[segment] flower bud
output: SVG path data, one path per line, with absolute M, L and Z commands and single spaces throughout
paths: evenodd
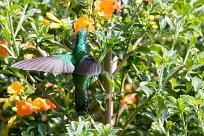
M 102 26 L 98 23 L 96 25 L 97 30 L 98 28 L 99 30 Z
M 153 30 L 154 29 L 158 29 L 158 25 L 152 25 Z
M 11 104 L 9 103 L 5 103 L 3 106 L 3 110 L 7 109 Z
M 157 20 L 160 19 L 160 15 L 156 15 L 153 17 Z
M 173 40 L 173 38 L 169 36 L 168 38 L 167 36 L 167 42 L 172 42 Z
M 49 23 L 50 21 L 46 19 L 44 19 L 40 21 L 45 25 L 49 25 Z
M 60 20 L 54 16 L 51 12 L 47 12 L 46 15 L 48 18 L 58 23 L 60 23 Z
M 155 19 L 153 15 L 149 15 L 149 19 L 150 21 L 154 21 L 154 19 Z
M 17 116 L 16 115 L 14 116 L 8 121 L 7 126 L 9 129 L 13 124 L 13 123 L 15 120 Z
M 8 100 L 7 98 L 0 98 L 0 103 L 4 102 Z
M 12 111 L 17 112 L 17 107 L 12 107 Z
M 57 29 L 61 27 L 62 26 L 58 23 L 51 23 L 49 27 L 52 29 Z
M 151 22 L 148 24 L 153 25 L 157 25 L 156 22 Z
M 64 27 L 68 26 L 67 25 L 67 22 L 63 19 L 61 19 L 60 25 Z
M 35 117 L 31 116 L 29 116 L 29 120 L 33 120 L 31 121 L 35 120 Z
M 139 5 L 144 1 L 142 0 L 136 0 L 135 3 Z

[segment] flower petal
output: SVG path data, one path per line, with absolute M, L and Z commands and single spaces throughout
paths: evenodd
M 27 115 L 32 114 L 34 110 L 32 106 L 32 103 L 29 102 L 25 100 L 19 102 L 17 102 L 16 106 L 17 104 L 17 115 L 19 116 L 23 116 Z

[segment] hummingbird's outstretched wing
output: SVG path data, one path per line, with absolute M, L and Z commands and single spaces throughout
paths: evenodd
M 41 71 L 46 72 L 63 73 L 73 73 L 75 67 L 74 66 L 72 62 L 73 62 L 73 58 L 71 54 L 67 54 L 63 55 L 59 55 L 53 56 L 41 57 L 28 60 L 21 61 L 11 66 L 12 67 L 24 70 L 28 70 Z
M 90 57 L 87 57 L 83 59 L 76 67 L 74 71 L 74 73 L 81 75 L 98 75 L 100 74 L 102 69 L 99 63 L 97 63 L 94 59 Z

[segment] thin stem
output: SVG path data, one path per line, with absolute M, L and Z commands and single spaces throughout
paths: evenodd
M 134 44 L 133 47 L 130 52 L 134 51 L 140 43 L 145 35 L 146 33 L 144 31 Z
M 118 103 L 119 103 L 117 106 L 117 113 L 114 120 L 115 122 L 115 126 L 117 126 L 118 120 L 118 119 L 124 110 L 122 109 L 124 109 L 123 106 L 120 108 L 120 98 Z M 121 78 L 120 92 L 119 93 L 120 95 L 123 91 L 124 93 L 124 84 L 127 77 L 127 73 L 125 76 L 123 71 Z
M 28 6 L 28 3 L 27 3 L 24 8 L 23 10 L 23 14 L 22 14 L 19 22 L 18 23 L 16 30 L 14 34 L 14 37 L 16 37 L 23 23 L 25 15 L 26 10 Z
M 138 106 L 128 119 L 122 128 L 122 129 L 118 134 L 117 136 L 121 136 L 125 129 L 131 122 L 136 115 L 140 109 L 140 106 Z
M 51 40 L 46 43 L 50 44 L 53 44 L 57 46 L 59 46 L 64 49 L 68 51 L 72 51 L 73 50 L 72 46 L 73 47 L 71 43 L 72 42 L 67 42 L 66 45 L 65 45 L 53 40 Z
M 37 47 L 37 51 L 39 51 L 43 57 L 47 56 L 47 53 L 38 46 Z
M 187 126 L 185 121 L 184 118 L 183 112 L 182 111 L 181 116 L 182 122 L 184 130 L 184 135 L 187 136 Z
M 100 87 L 103 92 L 106 92 L 104 87 L 100 80 L 98 79 L 96 82 L 98 83 Z
M 190 49 L 192 48 L 188 49 L 184 60 L 184 64 L 185 66 L 190 52 L 192 50 Z
M 93 120 L 91 116 L 88 116 L 91 118 L 89 119 L 91 123 L 97 132 L 100 133 L 99 129 L 96 124 L 94 120 Z
M 163 76 L 164 68 L 163 66 L 160 70 L 159 77 L 159 90 L 163 89 L 162 88 L 162 86 L 163 84 L 162 85 L 163 80 Z
M 18 55 L 19 55 L 18 50 L 18 49 L 15 39 L 14 30 L 13 25 L 12 16 L 9 14 L 7 14 L 8 18 L 9 18 L 9 22 L 11 30 L 11 34 L 13 43 L 15 48 L 15 50 L 17 54 Z
M 200 117 L 198 118 L 199 120 L 199 122 L 201 126 L 201 130 L 203 135 L 204 135 L 204 123 Z
M 111 88 L 109 83 L 107 79 L 106 78 L 104 85 L 104 89 L 105 87 L 106 92 L 108 95 L 106 102 L 107 107 L 106 112 L 106 117 L 105 115 L 106 119 L 106 123 L 107 123 L 111 124 L 112 122 L 112 118 L 111 118 L 113 114 L 113 110 L 112 95 L 112 88 Z M 106 55 L 105 59 L 105 63 L 104 65 L 105 71 L 106 71 L 111 74 L 112 74 L 112 50 L 110 50 Z
M 117 133 L 117 136 L 121 136 L 125 129 L 131 122 L 137 114 L 141 109 L 142 106 L 144 108 L 147 103 L 148 105 L 149 100 L 151 100 L 151 99 L 155 94 L 155 92 L 153 93 L 149 96 L 145 102 L 140 105 L 139 104 L 133 113 L 132 113 L 124 125 L 123 124 L 122 130 Z
M 119 64 L 115 71 L 113 72 L 113 76 L 121 69 L 123 64 L 125 63 L 123 62 L 126 62 L 129 57 L 130 57 L 131 53 L 127 53 L 123 59 Z
M 163 84 L 164 85 L 172 78 L 178 74 L 179 74 L 180 70 L 182 70 L 185 66 L 186 65 L 183 65 L 176 67 L 173 72 L 172 72 L 164 79 Z
M 174 35 L 175 35 L 172 45 L 171 51 L 172 49 L 173 51 L 176 44 L 178 36 L 183 26 L 183 22 L 181 20 L 177 25 L 177 27 Z
M 121 61 L 116 69 L 113 73 L 113 76 L 121 69 L 123 64 L 124 64 L 125 60 L 126 62 L 127 60 L 133 53 L 142 40 L 145 35 L 145 33 L 144 31 L 141 35 L 136 41 L 133 46 L 131 50 L 127 52 L 127 53 L 124 57 L 122 61 Z

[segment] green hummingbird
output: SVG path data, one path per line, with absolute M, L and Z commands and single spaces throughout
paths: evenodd
M 77 33 L 76 38 L 76 45 L 72 53 L 68 53 L 59 55 L 49 56 L 36 58 L 28 60 L 21 61 L 14 64 L 12 67 L 25 70 L 30 70 L 47 72 L 60 73 L 71 73 L 73 77 L 73 81 L 75 86 L 75 105 L 76 111 L 78 115 L 84 115 L 88 110 L 88 89 L 91 76 L 98 75 L 101 73 L 102 69 L 99 63 L 96 62 L 90 54 L 88 49 L 87 46 L 87 30 L 85 27 L 84 29 L 80 29 Z

